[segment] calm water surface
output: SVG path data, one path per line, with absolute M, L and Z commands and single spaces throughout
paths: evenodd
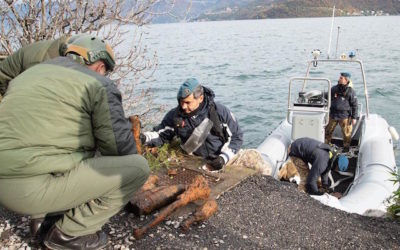
M 216 100 L 228 106 L 236 116 L 244 132 L 244 148 L 257 147 L 265 138 L 285 117 L 289 77 L 304 76 L 307 60 L 311 59 L 311 50 L 320 49 L 324 58 L 327 54 L 331 21 L 331 18 L 309 18 L 307 19 L 291 19 L 257 20 L 167 24 L 151 25 L 146 30 L 144 42 L 151 51 L 156 51 L 159 59 L 159 67 L 152 80 L 144 83 L 144 87 L 149 86 L 153 89 L 156 103 L 166 104 L 168 109 L 177 105 L 176 93 L 181 83 L 188 77 L 196 77 L 206 86 L 210 87 L 216 92 Z M 399 110 L 400 78 L 400 17 L 336 17 L 331 48 L 331 56 L 336 50 L 337 26 L 340 26 L 338 54 L 355 51 L 364 64 L 370 99 L 370 113 L 378 113 L 400 132 L 400 114 Z M 363 91 L 359 85 L 360 76 L 354 73 L 353 77 L 357 94 L 362 97 Z M 331 79 L 336 84 L 338 76 L 335 71 Z M 400 162 L 400 157 L 397 153 L 397 166 Z

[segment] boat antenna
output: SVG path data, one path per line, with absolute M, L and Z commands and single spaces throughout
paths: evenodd
M 327 56 L 328 60 L 330 56 L 331 43 L 333 30 L 334 22 L 335 6 L 334 4 L 333 8 L 332 15 L 331 27 L 329 41 Z
M 338 26 L 337 39 L 336 43 L 336 47 L 335 58 L 337 58 L 338 47 L 339 39 L 340 30 L 340 26 Z

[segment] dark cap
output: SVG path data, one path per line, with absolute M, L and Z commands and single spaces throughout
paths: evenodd
M 177 96 L 177 99 L 183 99 L 187 97 L 191 94 L 192 94 L 198 85 L 200 85 L 197 79 L 193 78 L 188 78 L 190 79 L 186 79 L 184 83 L 180 86 Z
M 352 78 L 351 77 L 351 73 L 347 72 L 341 72 L 340 75 L 347 78 L 348 79 Z

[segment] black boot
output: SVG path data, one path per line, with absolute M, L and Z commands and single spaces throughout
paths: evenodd
M 47 248 L 60 250 L 69 249 L 73 250 L 78 249 L 92 250 L 104 248 L 108 242 L 108 237 L 103 231 L 99 231 L 93 234 L 86 235 L 82 236 L 71 236 L 67 235 L 62 232 L 54 225 L 53 226 L 48 233 L 45 240 L 44 239 L 44 244 Z
M 50 229 L 55 223 L 58 220 L 63 216 L 60 215 L 51 216 L 46 216 L 45 218 L 41 218 L 31 219 L 29 227 L 30 231 L 31 239 L 31 243 L 36 245 L 42 243 L 43 240 L 47 233 Z
M 31 242 L 34 244 L 38 244 L 40 243 L 42 239 L 41 238 L 41 226 L 44 221 L 44 218 L 39 218 L 35 219 L 31 219 L 29 227 L 30 231 L 31 238 Z

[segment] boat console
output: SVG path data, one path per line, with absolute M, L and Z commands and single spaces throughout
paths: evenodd
M 324 142 L 325 133 L 324 129 L 329 120 L 330 96 L 330 83 L 329 79 L 313 78 L 292 78 L 289 87 L 288 117 L 288 121 L 292 126 L 291 139 L 295 140 L 302 137 L 307 137 L 315 139 L 319 141 Z M 329 89 L 328 93 L 317 89 L 313 89 L 306 91 L 300 91 L 296 100 L 291 101 L 291 94 L 292 82 L 301 80 L 303 83 L 303 90 L 306 90 L 306 82 L 314 82 L 323 83 L 321 89 Z

